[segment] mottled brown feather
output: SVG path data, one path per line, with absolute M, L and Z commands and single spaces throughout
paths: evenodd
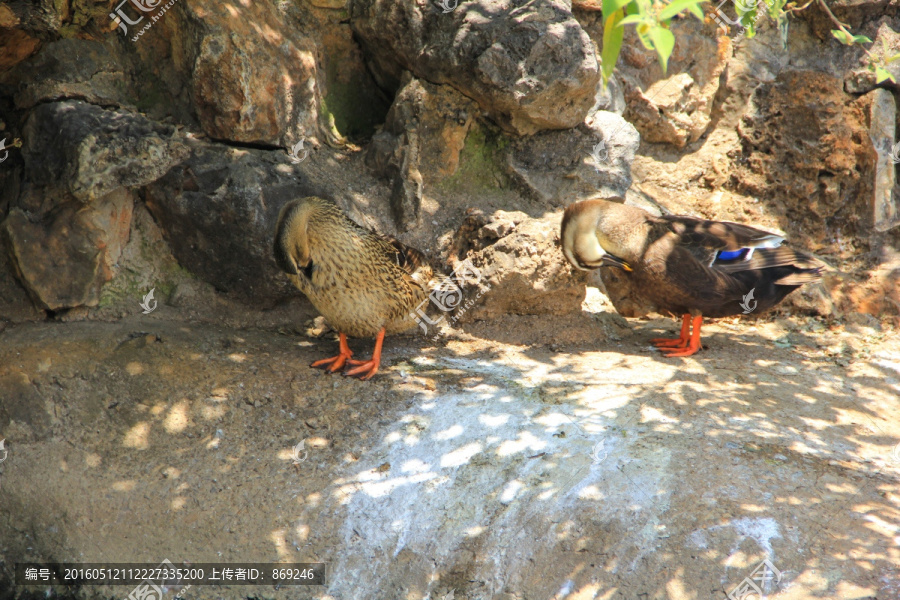
M 780 243 L 780 236 L 745 225 L 679 216 L 656 217 L 639 208 L 599 199 L 593 199 L 574 203 L 565 211 L 561 235 L 564 255 L 578 268 L 600 267 L 602 254 L 609 254 L 625 261 L 631 270 L 625 273 L 637 291 L 664 312 L 719 317 L 744 313 L 742 299 L 753 289 L 758 313 L 771 308 L 799 285 L 818 280 L 823 264 L 810 256 L 784 247 L 758 247 Z M 748 261 L 715 261 L 718 251 L 735 251 L 744 248 L 755 248 Z
M 416 322 L 411 314 L 426 299 L 428 283 L 433 279 L 433 272 L 424 255 L 392 238 L 371 232 L 349 219 L 333 201 L 312 197 L 290 201 L 282 208 L 276 227 L 274 250 L 276 262 L 334 328 L 350 336 L 361 337 L 374 336 L 383 326 L 389 334 L 404 331 L 416 326 Z

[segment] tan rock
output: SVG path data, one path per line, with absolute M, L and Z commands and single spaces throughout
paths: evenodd
M 319 90 L 317 80 L 316 52 L 313 43 L 299 36 L 273 5 L 268 2 L 193 0 L 185 4 L 190 17 L 199 28 L 192 83 L 193 99 L 203 129 L 210 137 L 246 143 L 262 143 L 290 147 L 302 137 L 315 138 L 317 130 Z
M 310 5 L 314 6 L 318 8 L 335 9 L 344 9 L 349 5 L 349 0 L 308 0 Z
M 814 249 L 820 244 L 834 244 L 836 235 L 853 236 L 863 227 L 870 228 L 876 155 L 866 123 L 871 97 L 855 99 L 844 92 L 841 79 L 816 71 L 784 71 L 772 81 L 759 85 L 751 96 L 748 110 L 737 126 L 742 143 L 742 154 L 729 173 L 740 192 L 760 197 L 782 199 L 776 209 L 797 228 L 803 231 L 803 243 Z
M 72 203 L 51 214 L 45 222 L 32 223 L 21 209 L 13 208 L 0 228 L 12 255 L 12 262 L 19 279 L 32 296 L 45 308 L 55 310 L 79 306 L 97 306 L 100 296 L 100 286 L 113 277 L 115 265 L 127 240 L 130 229 L 133 201 L 130 192 L 121 189 L 83 209 Z
M 40 40 L 31 36 L 24 31 L 16 29 L 6 29 L 0 28 L 0 73 L 7 71 L 24 60 L 36 51 L 40 44 Z M 6 7 L 0 4 L 0 23 L 4 18 L 3 11 Z
M 434 84 L 411 78 L 399 91 L 388 113 L 382 130 L 374 136 L 365 160 L 379 175 L 392 181 L 392 205 L 395 221 L 401 230 L 409 229 L 417 220 L 424 186 L 431 185 L 456 172 L 467 134 L 478 109 L 477 105 L 450 86 Z
M 558 238 L 561 215 L 557 214 L 540 219 L 531 218 L 523 212 L 496 211 L 493 215 L 471 214 L 460 229 L 454 242 L 454 248 L 466 250 L 461 258 L 467 258 L 480 274 L 480 281 L 464 290 L 466 300 L 473 303 L 458 319 L 462 323 L 494 318 L 507 314 L 530 315 L 560 315 L 580 313 L 585 294 L 584 277 L 570 268 L 559 247 Z

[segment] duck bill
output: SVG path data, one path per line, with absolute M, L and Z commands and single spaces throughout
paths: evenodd
M 628 272 L 632 272 L 632 267 L 624 260 L 613 255 L 608 254 L 604 254 L 601 260 L 601 266 L 609 266 L 619 268 Z

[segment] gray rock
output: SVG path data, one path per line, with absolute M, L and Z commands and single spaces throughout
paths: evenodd
M 625 112 L 626 106 L 623 87 L 618 77 L 614 74 L 607 83 L 605 87 L 601 84 L 598 85 L 595 96 L 595 102 L 589 114 L 601 111 L 613 112 L 621 116 Z
M 309 178 L 295 170 L 300 168 L 286 163 L 282 153 L 237 149 L 192 140 L 190 157 L 146 188 L 145 201 L 151 213 L 159 224 L 179 264 L 219 290 L 251 302 L 268 304 L 296 294 L 274 262 L 271 247 L 275 224 L 281 206 L 290 199 L 310 195 L 334 196 L 321 187 L 310 183 Z M 309 158 L 300 165 L 305 168 L 313 158 Z
M 700 138 L 710 127 L 714 102 L 726 64 L 731 55 L 731 46 L 727 38 L 718 38 L 715 29 L 706 26 L 693 17 L 674 20 L 671 25 L 675 38 L 675 46 L 669 60 L 667 73 L 662 72 L 656 53 L 645 48 L 631 27 L 627 27 L 615 76 L 610 84 L 612 93 L 617 95 L 620 86 L 624 97 L 621 103 L 624 109 L 623 116 L 638 129 L 643 141 L 671 143 L 679 148 Z M 599 14 L 590 13 L 582 17 L 585 28 L 598 45 L 602 44 L 603 24 Z M 615 98 L 607 109 L 617 113 L 620 103 Z
M 16 84 L 17 91 L 14 97 L 16 108 L 29 109 L 40 103 L 51 102 L 63 99 L 76 98 L 98 105 L 128 105 L 134 103 L 134 94 L 130 87 L 131 77 L 123 65 L 127 63 L 114 56 L 106 45 L 95 41 L 79 39 L 61 39 L 48 43 L 36 55 L 20 64 L 2 79 Z
M 900 204 L 895 193 L 897 185 L 895 164 L 900 158 L 900 145 L 895 146 L 896 103 L 892 94 L 885 89 L 874 89 L 871 94 L 869 137 L 877 155 L 875 168 L 874 187 L 872 202 L 872 222 L 876 231 L 883 232 L 900 225 Z
M 40 105 L 29 116 L 23 132 L 24 143 L 22 151 L 30 184 L 58 193 L 67 193 L 82 203 L 89 203 L 122 187 L 140 187 L 158 178 L 188 153 L 174 127 L 157 123 L 125 110 L 107 110 L 79 101 L 66 101 Z
M 559 0 L 539 0 L 518 6 L 499 0 L 476 0 L 460 4 L 454 11 L 446 13 L 432 3 L 411 3 L 404 0 L 352 0 L 351 5 L 351 25 L 372 59 L 372 67 L 384 87 L 397 88 L 404 69 L 432 82 L 449 84 L 476 101 L 507 131 L 527 135 L 545 129 L 571 128 L 582 122 L 594 103 L 600 73 L 593 43 L 572 15 L 569 6 Z
M 568 130 L 542 132 L 515 140 L 510 147 L 508 163 L 518 182 L 541 200 L 557 206 L 563 206 L 580 199 L 597 195 L 612 196 L 623 196 L 631 184 L 631 165 L 640 142 L 640 136 L 632 125 L 616 114 L 598 110 L 583 124 Z
M 391 202 L 394 219 L 399 230 L 404 231 L 415 225 L 418 221 L 424 187 L 456 172 L 460 152 L 464 146 L 466 136 L 477 111 L 477 105 L 450 86 L 437 85 L 411 78 L 401 89 L 388 112 L 384 126 L 373 138 L 366 155 L 366 163 L 379 175 L 392 182 Z

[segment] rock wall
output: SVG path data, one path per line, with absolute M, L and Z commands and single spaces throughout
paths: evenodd
M 835 3 L 834 13 L 877 41 L 872 56 L 836 44 L 815 5 L 791 21 L 787 39 L 765 22 L 756 38 L 747 39 L 693 18 L 675 20 L 676 45 L 666 74 L 630 30 L 610 88 L 600 86 L 597 49 L 604 33 L 596 2 L 476 0 L 453 7 L 393 0 L 238 1 L 74 2 L 0 6 L 0 136 L 9 155 L 0 165 L 0 231 L 4 256 L 1 296 L 30 306 L 4 309 L 5 320 L 103 309 L 104 298 L 136 310 L 136 300 L 108 291 L 130 289 L 140 278 L 118 263 L 134 229 L 134 210 L 149 211 L 168 248 L 159 261 L 175 260 L 195 280 L 252 307 L 267 308 L 294 296 L 270 258 L 269 241 L 279 207 L 290 198 L 311 193 L 331 196 L 361 224 L 399 236 L 450 267 L 468 256 L 489 271 L 492 291 L 468 317 L 483 320 L 507 313 L 556 314 L 578 311 L 585 285 L 562 260 L 553 231 L 561 207 L 593 194 L 639 196 L 634 179 L 672 211 L 748 221 L 785 230 L 796 244 L 855 274 L 837 274 L 819 296 L 840 298 L 837 303 L 806 303 L 805 311 L 892 310 L 900 299 L 889 264 L 900 235 L 895 162 L 897 84 L 876 84 L 867 65 L 897 43 L 900 19 L 893 3 Z M 484 233 L 511 219 L 512 229 L 494 238 Z M 607 277 L 611 299 L 631 297 Z M 880 302 L 855 288 L 884 293 Z M 640 314 L 619 301 L 623 314 Z

